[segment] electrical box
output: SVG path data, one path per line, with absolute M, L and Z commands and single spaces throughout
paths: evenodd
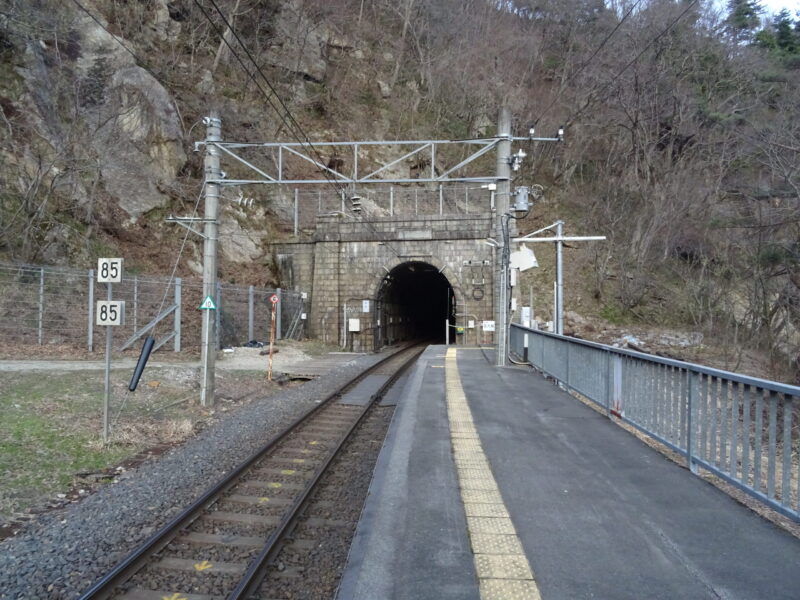
M 528 211 L 530 207 L 529 198 L 529 188 L 524 186 L 515 188 L 513 210 L 516 212 L 524 212 Z

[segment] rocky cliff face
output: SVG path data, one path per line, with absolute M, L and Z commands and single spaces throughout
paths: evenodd
M 70 20 L 69 37 L 62 48 L 58 40 L 28 41 L 17 71 L 25 83 L 26 91 L 17 103 L 36 132 L 48 146 L 56 169 L 77 159 L 95 163 L 100 184 L 132 223 L 144 213 L 165 203 L 168 191 L 186 158 L 183 148 L 182 128 L 174 100 L 163 86 L 148 72 L 136 64 L 134 58 L 97 23 L 85 14 L 75 12 Z M 84 203 L 88 201 L 87 179 L 76 173 L 71 179 L 72 193 Z M 71 97 L 68 106 L 65 97 L 67 92 Z M 22 152 L 33 152 L 28 145 Z

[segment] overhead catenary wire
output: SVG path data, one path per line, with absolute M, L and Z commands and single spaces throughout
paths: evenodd
M 272 93 L 271 97 L 256 81 L 255 77 L 245 65 L 241 58 L 216 25 L 198 0 L 194 0 L 195 3 L 245 71 L 251 78 L 265 97 L 283 123 L 302 146 L 307 147 L 319 165 L 324 164 L 324 160 L 288 107 L 284 102 L 231 23 L 227 19 L 222 11 L 214 0 L 209 0 L 227 28 L 245 53 L 247 57 Z M 320 169 L 322 174 L 338 194 L 348 195 L 348 189 L 337 181 L 324 169 Z M 359 219 L 379 237 L 383 237 L 366 221 Z M 272 97 L 276 99 L 285 113 L 285 117 L 272 101 Z M 395 254 L 400 255 L 393 246 L 386 242 Z M 287 123 L 286 118 L 292 123 Z
M 611 39 L 642 1 L 643 0 L 637 0 L 623 16 L 612 30 L 601 42 L 588 58 L 573 74 L 568 77 L 555 96 L 551 101 L 541 112 L 532 125 L 536 126 L 539 122 L 557 102 L 567 87 L 578 75 L 584 71 L 587 66 L 594 60 L 600 51 Z
M 596 94 L 590 93 L 584 106 L 570 116 L 565 122 L 569 124 L 578 118 L 595 103 L 600 100 L 605 91 L 629 68 L 638 61 L 641 56 L 672 29 L 692 8 L 698 4 L 699 0 L 691 0 L 680 14 L 676 17 L 638 53 L 614 75 L 614 77 L 603 85 Z
M 215 0 L 209 0 L 219 15 L 226 27 L 236 39 L 239 45 L 245 53 L 280 105 L 296 130 L 295 135 L 300 138 L 298 142 L 309 147 L 311 151 L 317 158 L 319 163 L 322 164 L 323 158 L 312 144 L 309 138 L 284 102 L 255 59 L 250 51 L 217 4 Z M 198 0 L 194 0 L 203 13 L 221 37 L 233 54 L 235 51 L 219 31 L 200 4 Z M 346 188 L 333 180 L 327 172 L 323 170 L 323 175 L 340 191 L 346 193 Z M 289 128 L 289 125 L 271 101 L 269 101 L 285 125 Z M 237 55 L 237 59 L 245 70 L 247 70 Z
M 320 165 L 324 163 L 323 159 L 279 95 L 238 34 L 214 0 L 209 0 L 219 15 L 226 27 L 242 48 L 257 72 L 272 92 L 272 95 L 268 94 L 258 82 L 255 75 L 246 65 L 238 53 L 225 36 L 224 31 L 220 30 L 206 10 L 198 0 L 193 0 L 242 68 L 265 97 L 270 105 L 290 132 L 302 146 L 307 146 Z M 372 224 L 362 218 L 354 217 L 374 233 L 398 258 L 402 256 L 396 248 L 379 233 Z M 345 187 L 331 177 L 324 169 L 320 169 L 324 177 L 332 186 L 337 193 L 347 195 L 348 191 Z M 285 115 L 278 108 L 273 101 L 273 96 L 280 104 Z M 292 123 L 287 122 L 287 117 Z

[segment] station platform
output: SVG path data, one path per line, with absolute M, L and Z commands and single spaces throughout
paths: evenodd
M 382 450 L 337 596 L 338 600 L 427 599 L 669 599 L 800 599 L 800 541 L 670 460 L 528 368 L 495 368 L 480 349 L 430 346 L 406 379 L 385 444 Z

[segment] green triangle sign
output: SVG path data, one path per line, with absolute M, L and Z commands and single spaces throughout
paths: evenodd
M 199 309 L 212 310 L 216 310 L 216 305 L 214 301 L 210 295 L 208 295 L 199 307 Z

